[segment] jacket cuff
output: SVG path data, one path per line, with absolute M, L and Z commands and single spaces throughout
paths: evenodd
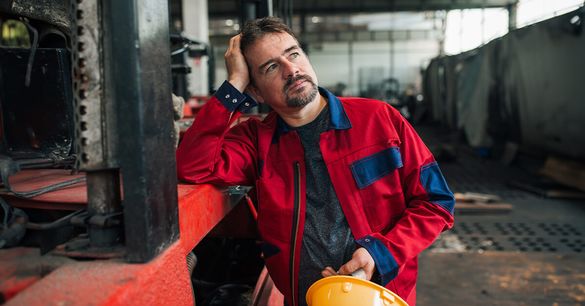
M 234 87 L 226 80 L 219 88 L 214 95 L 223 105 L 227 109 L 231 112 L 235 111 L 236 109 L 244 113 L 249 111 L 249 109 L 257 105 L 257 104 L 252 98 L 247 95 L 242 93 Z
M 366 236 L 362 238 L 357 240 L 356 239 L 356 243 L 365 248 L 369 253 L 375 261 L 376 269 L 379 274 L 380 278 L 380 284 L 384 286 L 397 276 L 399 267 L 394 257 L 380 240 L 377 239 L 370 236 Z

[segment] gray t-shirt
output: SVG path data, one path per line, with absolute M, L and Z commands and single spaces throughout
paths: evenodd
M 309 287 L 316 281 L 322 278 L 321 272 L 327 265 L 336 270 L 342 265 L 351 259 L 352 255 L 356 248 L 355 242 L 335 192 L 320 150 L 319 141 L 321 133 L 329 129 L 330 117 L 329 107 L 327 105 L 315 120 L 303 126 L 296 128 L 304 148 L 306 171 L 306 209 L 304 230 L 300 260 L 299 287 L 299 297 L 300 305 L 306 305 L 305 295 Z

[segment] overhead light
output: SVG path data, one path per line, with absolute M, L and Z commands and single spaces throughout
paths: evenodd
M 231 19 L 226 19 L 225 21 L 225 25 L 229 27 L 233 26 L 234 25 L 234 21 Z
M 312 23 L 317 23 L 321 22 L 321 18 L 317 16 L 313 16 L 311 19 Z
M 578 15 L 573 16 L 570 20 L 570 23 L 577 26 L 580 25 L 581 21 L 581 17 Z

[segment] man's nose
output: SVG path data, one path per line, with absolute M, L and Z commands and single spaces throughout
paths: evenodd
M 299 71 L 298 66 L 293 63 L 289 61 L 285 61 L 283 64 L 283 77 L 286 79 L 293 77 L 297 74 L 299 73 Z

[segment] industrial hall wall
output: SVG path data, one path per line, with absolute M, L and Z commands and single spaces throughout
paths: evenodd
M 434 119 L 452 128 L 463 130 L 469 144 L 475 147 L 495 148 L 507 142 L 517 143 L 524 147 L 541 151 L 546 154 L 552 153 L 585 160 L 585 53 L 585 6 L 574 11 L 545 21 L 512 31 L 506 35 L 481 47 L 458 55 L 439 57 L 432 60 L 426 70 L 424 77 L 424 91 Z

